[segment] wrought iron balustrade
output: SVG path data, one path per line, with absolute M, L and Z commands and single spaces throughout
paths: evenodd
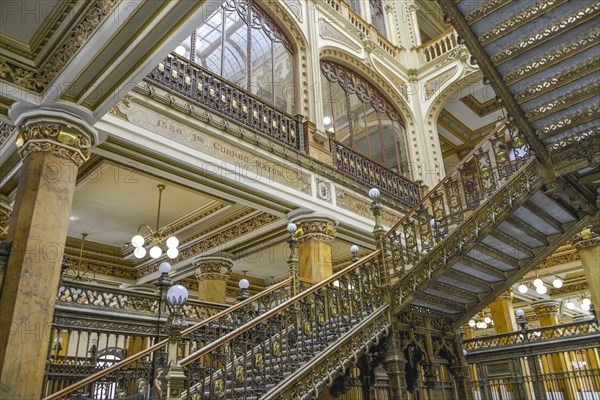
M 287 375 L 296 371 L 315 354 L 340 339 L 352 326 L 363 321 L 385 309 L 382 298 L 380 269 L 377 260 L 379 252 L 375 252 L 369 256 L 357 262 L 239 328 L 180 360 L 187 378 L 187 389 L 183 399 L 212 398 L 243 399 L 265 395 L 271 387 L 281 383 Z M 306 395 L 316 389 L 321 390 L 326 384 L 327 377 L 323 382 L 312 381 L 312 389 L 301 389 L 301 379 L 287 380 L 285 389 L 277 394 L 277 399 L 288 398 L 292 390 L 299 395 Z
M 400 200 L 412 206 L 418 202 L 420 198 L 420 189 L 417 184 L 403 177 L 381 165 L 367 158 L 332 139 L 331 142 L 331 149 L 337 169 L 344 172 L 357 179 L 362 181 L 367 184 L 378 188 L 383 192 L 392 197 Z
M 167 334 L 164 327 L 160 327 L 160 335 L 156 334 L 156 321 L 152 319 L 138 323 L 114 322 L 115 317 L 105 318 L 98 316 L 88 320 L 78 320 L 70 316 L 65 317 L 55 316 L 48 354 L 46 379 L 44 388 L 45 400 L 66 399 L 75 392 L 97 398 L 93 393 L 99 393 L 109 400 L 121 394 L 132 395 L 139 394 L 138 383 L 152 390 L 156 376 L 163 369 L 164 349 L 169 339 L 161 340 Z M 248 299 L 221 311 L 182 331 L 182 339 L 185 344 L 181 348 L 181 355 L 186 356 L 212 341 L 219 339 L 267 311 L 289 299 L 289 278 Z M 90 286 L 78 283 L 66 286 L 69 287 Z M 145 307 L 150 303 L 141 302 Z
M 280 142 L 299 150 L 303 149 L 303 117 L 299 115 L 295 117 L 279 110 L 267 102 L 227 81 L 221 77 L 172 52 L 163 62 L 159 63 L 145 79 L 169 91 L 183 96 L 201 107 L 206 108 Z
M 528 163 L 532 158 L 533 154 L 518 130 L 508 128 L 504 120 L 458 164 L 390 230 L 386 233 L 383 242 L 387 265 L 392 277 L 401 277 L 406 270 L 416 266 L 432 251 L 437 244 L 452 234 L 470 213 L 495 194 L 502 185 L 509 184 L 513 186 L 508 192 L 526 191 L 535 173 L 534 164 Z M 415 291 L 419 275 L 426 281 L 431 274 L 430 264 L 420 266 L 422 271 L 410 274 L 412 281 L 408 282 L 406 274 L 403 278 L 401 298 Z M 455 254 L 445 250 L 439 250 L 437 256 L 440 265 Z M 471 238 L 465 237 L 461 238 L 455 237 L 456 244 L 453 251 L 458 254 L 463 246 Z M 479 226 L 473 226 L 473 230 L 470 234 L 475 238 L 478 234 Z
M 148 294 L 135 291 L 96 285 L 88 283 L 63 279 L 57 295 L 57 303 L 66 306 L 73 304 L 95 307 L 99 310 L 113 309 L 123 311 L 127 311 L 158 314 L 159 299 L 157 294 Z M 188 318 L 194 320 L 202 320 L 214 315 L 228 307 L 226 305 L 199 301 L 197 300 L 190 300 L 183 308 L 184 315 Z M 169 305 L 163 302 L 163 307 L 169 309 Z
M 561 340 L 569 337 L 576 338 L 585 335 L 596 334 L 600 336 L 600 327 L 597 321 L 590 319 L 590 320 L 574 322 L 563 324 L 518 331 L 495 335 L 485 336 L 464 340 L 463 344 L 465 349 L 468 351 L 486 350 L 504 346 L 522 345 L 539 343 L 552 340 Z

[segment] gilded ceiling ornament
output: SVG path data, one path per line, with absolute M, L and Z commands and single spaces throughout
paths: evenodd
M 75 164 L 80 165 L 90 157 L 91 153 L 91 142 L 89 138 L 71 127 L 57 124 L 36 124 L 23 126 L 17 138 L 17 145 L 21 158 L 24 159 L 30 154 L 34 152 L 48 152 L 60 157 L 73 161 Z

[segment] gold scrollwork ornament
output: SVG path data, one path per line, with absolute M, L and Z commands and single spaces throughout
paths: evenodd
M 254 364 L 255 368 L 259 369 L 263 368 L 264 364 L 264 355 L 261 353 L 257 353 L 254 357 Z
M 246 370 L 244 366 L 241 364 L 237 364 L 234 369 L 234 374 L 236 382 L 240 383 L 244 381 L 245 377 Z
M 223 398 L 225 394 L 225 381 L 222 379 L 218 379 L 213 382 L 213 392 L 217 398 Z
M 272 345 L 272 354 L 277 357 L 279 357 L 281 354 L 281 345 L 279 341 L 275 341 Z

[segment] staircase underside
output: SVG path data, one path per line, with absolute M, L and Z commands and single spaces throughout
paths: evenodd
M 518 281 L 522 276 L 541 262 L 557 248 L 581 230 L 587 223 L 587 218 L 580 218 L 577 212 L 558 198 L 553 198 L 546 194 L 539 173 L 539 163 L 531 159 L 526 166 L 495 194 L 480 206 L 413 268 L 394 285 L 392 293 L 395 301 L 394 311 L 398 312 L 407 307 L 430 310 L 447 316 L 457 324 L 462 324 Z
M 600 182 L 600 67 L 600 3 L 594 0 L 437 0 L 448 16 L 481 68 L 517 125 L 542 161 L 551 164 L 555 174 L 559 176 L 563 191 L 567 189 L 571 197 L 577 197 L 577 201 L 598 209 L 598 193 Z

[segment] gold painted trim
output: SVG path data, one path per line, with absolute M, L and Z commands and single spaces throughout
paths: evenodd
M 546 0 L 541 2 L 536 3 L 496 26 L 482 34 L 478 38 L 478 39 L 484 47 L 494 41 L 495 41 L 512 32 L 522 26 L 527 24 L 537 18 L 539 15 L 549 11 L 565 3 L 570 0 Z
M 559 120 L 536 131 L 536 134 L 543 139 L 557 134 L 579 125 L 597 118 L 600 116 L 600 105 L 596 105 L 592 107 L 564 117 Z
M 487 2 L 483 5 L 473 10 L 466 14 L 464 18 L 467 23 L 471 25 L 484 18 L 503 7 L 507 4 L 513 0 L 492 0 Z
M 521 105 L 548 92 L 552 91 L 571 82 L 600 70 L 600 58 L 598 57 L 576 66 L 568 70 L 546 80 L 529 87 L 522 91 L 515 94 L 514 98 L 517 102 L 517 104 Z
M 486 116 L 502 108 L 497 99 L 490 99 L 482 103 L 474 96 L 470 94 L 460 99 L 462 103 L 466 105 L 470 109 L 481 118 Z
M 572 106 L 580 102 L 598 95 L 600 88 L 600 82 L 596 82 L 591 85 L 585 86 L 579 90 L 573 91 L 562 97 L 560 97 L 548 103 L 542 105 L 525 114 L 530 122 L 532 122 L 540 119 L 564 109 Z
M 579 38 L 569 43 L 522 66 L 505 74 L 502 78 L 507 85 L 512 85 L 517 82 L 532 75 L 539 73 L 542 68 L 547 68 L 573 56 L 598 44 L 600 37 L 600 30 L 594 30 L 583 37 Z
M 598 16 L 600 9 L 600 3 L 597 3 L 592 6 L 578 11 L 559 21 L 535 33 L 527 39 L 522 41 L 491 56 L 490 60 L 496 66 L 500 65 L 513 58 L 549 40 L 561 35 L 585 22 Z

